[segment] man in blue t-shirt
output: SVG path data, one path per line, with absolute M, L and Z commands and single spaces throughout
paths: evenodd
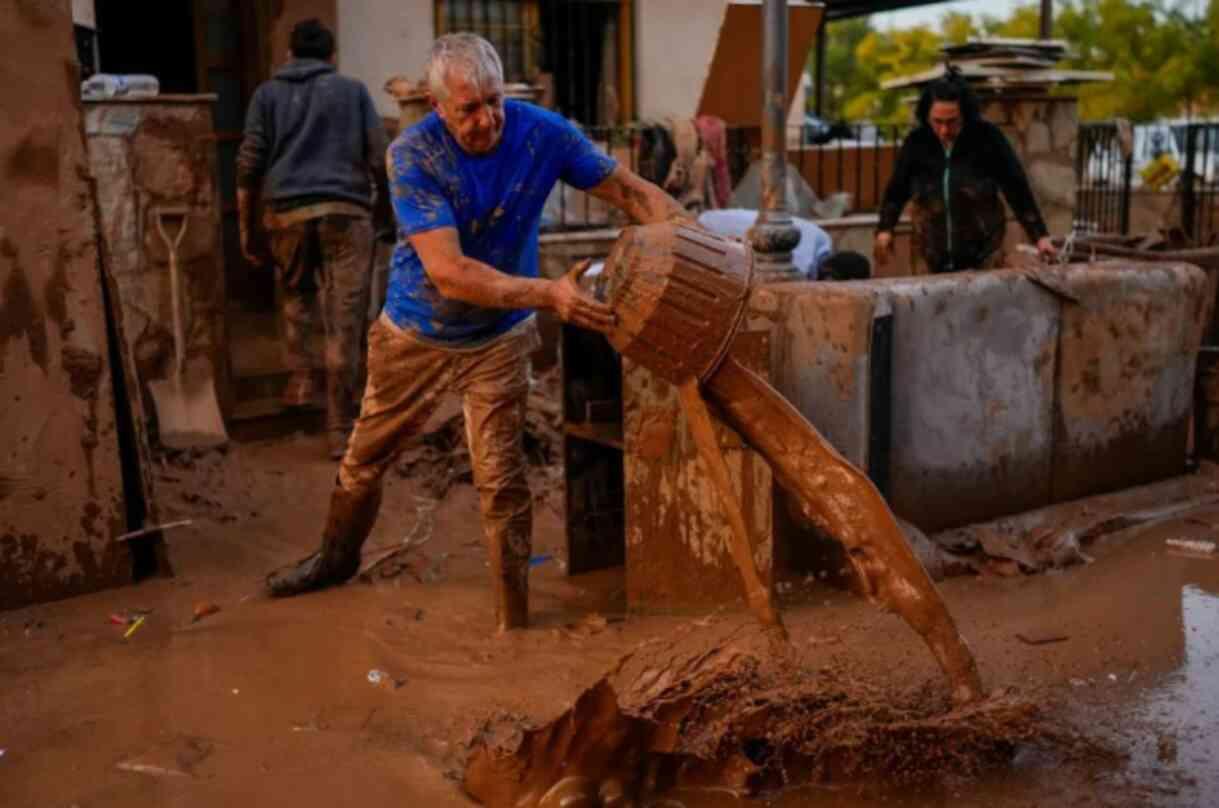
M 528 625 L 527 579 L 531 542 L 531 503 L 522 444 L 530 355 L 539 345 L 534 309 L 551 309 L 565 322 L 604 332 L 613 324 L 610 310 L 578 286 L 587 261 L 556 281 L 538 277 L 538 229 L 544 201 L 560 179 L 618 208 L 641 224 L 688 216 L 678 203 L 658 188 L 599 152 L 576 127 L 557 115 L 523 102 L 505 101 L 501 59 L 487 41 L 470 33 L 441 36 L 434 44 L 427 72 L 434 113 L 400 135 L 389 148 L 387 161 L 398 232 L 385 308 L 369 332 L 368 380 L 361 412 L 339 471 L 320 552 L 267 578 L 272 596 L 293 595 L 346 581 L 358 570 L 361 547 L 376 519 L 383 473 L 408 439 L 416 434 L 446 393 L 462 394 L 474 476 L 493 575 L 497 629 L 501 631 Z

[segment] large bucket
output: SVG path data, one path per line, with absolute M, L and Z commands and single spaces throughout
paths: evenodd
M 667 381 L 678 384 L 694 378 L 705 382 L 722 361 L 743 318 L 750 290 L 753 263 L 746 245 L 687 225 L 664 223 L 625 229 L 606 261 L 604 298 L 618 318 L 608 340 L 625 356 L 639 362 Z

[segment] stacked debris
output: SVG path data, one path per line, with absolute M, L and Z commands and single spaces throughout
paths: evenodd
M 1005 91 L 1015 88 L 1025 90 L 1045 90 L 1056 85 L 1113 80 L 1113 73 L 1106 71 L 1060 69 L 1056 64 L 1070 55 L 1068 43 L 1062 40 L 1044 40 L 1009 38 L 985 38 L 942 47 L 945 63 L 920 73 L 883 82 L 883 89 L 919 87 L 939 79 L 952 66 L 981 93 Z

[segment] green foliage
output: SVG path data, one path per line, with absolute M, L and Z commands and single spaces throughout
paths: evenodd
M 1219 114 L 1219 0 L 1207 0 L 1204 10 L 1191 0 L 1067 0 L 1055 4 L 1054 37 L 1068 41 L 1074 54 L 1061 66 L 1082 69 L 1108 70 L 1115 74 L 1115 81 L 1080 86 L 1081 118 L 1102 119 L 1120 116 L 1139 121 L 1190 114 Z M 866 17 L 831 24 L 827 32 L 825 118 L 870 121 L 881 123 L 908 123 L 909 109 L 902 98 L 909 93 L 880 90 L 882 82 L 920 72 L 940 63 L 939 47 L 982 36 L 1035 38 L 1039 29 L 1039 4 L 1018 6 L 1007 19 L 947 12 L 935 29 L 923 26 L 905 30 L 876 30 Z

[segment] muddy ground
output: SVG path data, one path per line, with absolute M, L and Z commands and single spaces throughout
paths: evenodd
M 240 429 L 230 450 L 159 467 L 157 483 L 167 519 L 192 519 L 192 525 L 167 532 L 176 577 L 0 615 L 0 804 L 13 806 L 272 805 L 312 806 L 465 805 L 460 768 L 475 729 L 492 714 L 554 719 L 640 642 L 696 631 L 722 631 L 743 619 L 739 613 L 646 616 L 626 614 L 621 570 L 571 577 L 562 568 L 561 494 L 550 485 L 538 491 L 534 554 L 554 556 L 533 568 L 532 630 L 495 638 L 473 488 L 457 478 L 437 508 L 430 540 L 418 546 L 396 575 L 287 601 L 268 601 L 259 592 L 262 573 L 314 549 L 334 471 L 315 423 L 281 421 L 278 434 Z M 1218 507 L 1176 521 L 1120 532 L 1092 547 L 1095 563 L 1037 576 L 957 578 L 940 585 L 992 688 L 1013 690 L 1046 706 L 1048 714 L 1125 753 L 1121 760 L 1074 759 L 1056 752 L 1019 749 L 1013 763 L 970 776 L 945 775 L 912 783 L 871 775 L 862 782 L 834 782 L 746 802 L 719 791 L 678 792 L 656 805 L 725 806 L 1142 805 L 1219 805 L 1219 558 L 1176 556 L 1164 547 L 1166 538 L 1219 539 Z M 924 645 L 900 620 L 813 579 L 783 584 L 785 615 L 801 664 L 811 671 L 833 669 L 897 703 L 944 699 L 942 681 Z M 382 516 L 366 550 L 400 541 L 416 527 L 416 480 L 390 473 Z M 220 610 L 195 620 L 195 609 L 210 604 Z M 126 620 L 147 613 L 133 632 Z

